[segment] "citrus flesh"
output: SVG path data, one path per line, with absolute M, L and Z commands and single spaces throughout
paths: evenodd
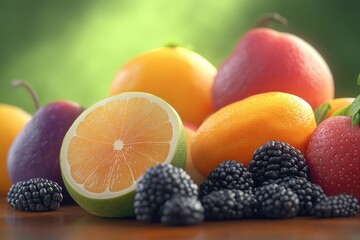
M 148 168 L 162 162 L 171 164 L 184 169 L 186 160 L 186 146 L 184 129 L 179 116 L 171 106 L 158 97 L 147 93 L 135 92 L 127 92 L 110 97 L 95 104 L 82 113 L 69 129 L 63 141 L 60 157 L 60 162 L 62 174 L 66 187 L 72 197 L 82 208 L 95 215 L 107 217 L 128 217 L 133 216 L 133 204 L 137 181 Z

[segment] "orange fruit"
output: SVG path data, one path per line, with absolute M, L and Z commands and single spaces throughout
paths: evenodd
M 304 153 L 310 136 L 316 127 L 315 117 L 311 106 L 304 100 L 292 94 L 277 92 L 269 92 L 267 93 L 257 94 L 224 107 L 209 117 L 200 127 L 194 135 L 191 150 L 192 161 L 202 175 L 207 176 L 217 165 L 226 160 L 236 160 L 248 166 L 254 152 L 260 146 L 271 140 L 277 140 L 286 142 L 295 147 Z
M 333 113 L 341 108 L 349 106 L 355 99 L 356 98 L 337 98 L 329 101 L 328 102 L 330 105 L 330 109 L 325 116 L 324 120 L 325 119 L 329 118 Z
M 189 175 L 194 182 L 198 185 L 200 185 L 205 179 L 205 177 L 199 173 L 199 172 L 196 167 L 195 167 L 191 158 L 191 145 L 193 137 L 195 133 L 195 131 L 189 127 L 185 125 L 185 132 L 187 147 L 187 156 L 185 170 Z
M 198 125 L 213 111 L 211 93 L 212 84 L 216 73 L 215 67 L 203 57 L 192 51 L 179 47 L 163 47 L 142 54 L 136 57 L 121 67 L 112 83 L 110 90 L 111 96 L 124 92 L 133 91 L 147 92 L 158 96 L 168 102 L 178 112 L 183 122 L 190 122 Z
M 26 123 L 30 121 L 31 115 L 26 112 L 18 107 L 6 104 L 0 104 L 0 195 L 6 195 L 10 188 L 11 184 L 7 170 L 7 157 L 8 151 L 11 145 L 15 138 L 22 129 Z
M 108 217 L 126 217 L 133 216 L 133 205 L 137 181 L 148 168 L 160 163 L 170 163 L 178 167 L 184 168 L 186 159 L 186 146 L 184 129 L 181 121 L 177 113 L 171 106 L 161 99 L 148 93 L 128 92 L 104 99 L 84 111 L 75 121 L 66 134 L 63 141 L 60 154 L 60 166 L 65 185 L 73 199 L 83 208 L 94 215 Z

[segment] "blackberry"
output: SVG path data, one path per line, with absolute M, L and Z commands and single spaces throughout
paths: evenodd
M 271 184 L 261 186 L 255 189 L 255 196 L 257 200 L 258 204 L 258 213 L 260 217 L 270 218 L 275 219 L 279 219 L 295 217 L 298 213 L 299 209 L 299 199 L 297 195 L 289 188 L 279 185 L 275 183 L 269 183 Z
M 200 200 L 204 208 L 205 215 L 205 219 L 212 220 L 228 220 L 250 218 L 255 216 L 257 212 L 257 202 L 255 197 L 251 191 L 232 190 L 226 189 L 214 191 L 205 196 Z
M 320 218 L 325 218 L 346 217 L 350 217 L 356 215 L 359 211 L 359 207 L 358 200 L 354 197 L 351 195 L 341 194 L 339 195 L 327 197 L 317 204 L 314 209 L 315 215 L 315 217 Z
M 276 183 L 291 189 L 295 193 L 296 193 L 299 199 L 299 207 L 300 207 L 298 215 L 303 216 L 312 216 L 314 213 L 314 208 L 316 204 L 323 200 L 326 196 L 321 187 L 309 181 L 305 178 L 301 177 L 287 177 L 285 178 L 276 180 Z
M 7 202 L 14 208 L 21 211 L 41 212 L 48 211 L 56 210 L 60 207 L 60 203 L 63 201 L 62 188 L 56 182 L 49 180 L 41 178 L 34 178 L 27 181 L 21 181 L 16 183 L 12 185 L 8 193 L 7 198 Z
M 200 197 L 202 197 L 210 193 L 210 192 L 225 189 L 229 189 L 240 190 L 244 191 L 250 189 L 253 185 L 253 181 L 250 173 L 246 167 L 243 164 L 233 160 L 229 160 L 223 162 L 216 167 L 208 176 L 206 180 L 200 185 Z
M 141 178 L 138 183 L 135 197 L 134 208 L 136 218 L 141 221 L 151 222 L 160 220 L 160 210 L 167 200 L 171 199 L 175 194 L 188 197 L 198 197 L 198 186 L 193 182 L 188 174 L 184 170 L 169 164 L 162 163 L 148 169 Z
M 278 141 L 270 141 L 259 148 L 255 151 L 252 159 L 249 164 L 249 169 L 252 175 L 254 182 L 255 186 L 260 186 L 264 182 L 268 180 L 273 180 L 282 179 L 286 177 L 292 176 L 296 176 L 303 177 L 308 180 L 310 179 L 310 172 L 303 155 L 302 155 L 300 151 L 291 146 L 287 143 L 282 142 Z
M 178 226 L 179 225 L 191 225 L 201 223 L 204 219 L 204 210 L 200 202 L 197 198 L 193 197 L 187 197 L 179 195 L 174 195 L 172 198 L 166 201 L 161 211 L 161 222 L 166 225 Z

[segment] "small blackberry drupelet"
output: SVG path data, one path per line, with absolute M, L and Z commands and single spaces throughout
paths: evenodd
M 257 210 L 257 202 L 255 197 L 251 191 L 232 190 L 226 189 L 214 191 L 205 196 L 200 200 L 204 208 L 205 215 L 205 219 L 210 220 L 229 220 L 250 218 L 256 216 Z
M 300 207 L 298 215 L 303 216 L 314 216 L 314 208 L 316 204 L 323 200 L 326 196 L 321 187 L 309 181 L 303 177 L 287 177 L 283 179 L 274 180 L 270 180 L 263 183 L 265 185 L 271 183 L 276 183 L 291 189 L 295 193 L 296 193 L 299 199 L 299 207 Z
M 320 218 L 325 218 L 346 217 L 350 217 L 356 215 L 359 211 L 359 205 L 357 199 L 351 195 L 350 195 L 343 194 L 339 195 L 327 197 L 317 204 L 314 209 L 315 215 L 315 217 Z
M 204 182 L 200 186 L 200 198 L 214 191 L 225 189 L 229 189 L 240 190 L 244 191 L 253 188 L 253 181 L 250 173 L 246 167 L 243 164 L 233 160 L 229 160 L 223 162 L 216 167 L 208 176 Z
M 279 185 L 275 183 L 269 183 L 271 184 L 261 186 L 255 189 L 255 196 L 257 200 L 258 204 L 258 213 L 260 217 L 275 219 L 279 219 L 295 217 L 298 213 L 299 209 L 299 200 L 297 195 L 289 188 Z
M 138 182 L 134 205 L 134 209 L 137 220 L 151 222 L 160 220 L 160 214 L 159 210 L 162 208 L 166 201 L 172 198 L 175 194 L 188 197 L 198 197 L 198 186 L 193 182 L 188 174 L 184 170 L 169 164 L 161 163 L 147 170 Z
M 21 211 L 41 212 L 48 211 L 56 210 L 60 207 L 60 203 L 63 201 L 62 188 L 56 182 L 49 180 L 41 178 L 34 178 L 27 181 L 21 181 L 17 183 L 12 185 L 8 193 L 7 198 L 7 202 L 14 208 Z
M 249 164 L 249 169 L 252 175 L 255 185 L 258 186 L 262 185 L 262 183 L 269 180 L 273 180 L 282 179 L 286 177 L 295 176 L 303 177 L 308 180 L 310 179 L 310 172 L 303 155 L 302 155 L 300 151 L 291 146 L 287 143 L 282 142 L 278 141 L 270 141 L 259 148 L 255 151 L 252 159 Z
M 204 219 L 204 211 L 203 207 L 200 202 L 196 197 L 187 197 L 179 195 L 174 195 L 172 198 L 166 201 L 161 211 L 161 222 L 166 225 L 174 226 L 187 225 L 191 225 L 201 223 Z

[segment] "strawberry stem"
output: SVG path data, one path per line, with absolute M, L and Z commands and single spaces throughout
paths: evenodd
M 352 125 L 354 126 L 358 124 L 360 125 L 360 95 L 358 95 L 358 97 L 348 106 L 340 109 L 335 112 L 331 115 L 331 117 L 336 116 L 348 116 L 352 118 Z
M 316 124 L 318 125 L 324 120 L 327 113 L 331 110 L 331 106 L 330 103 L 325 103 L 319 106 L 319 107 L 315 109 L 314 114 L 315 114 Z

